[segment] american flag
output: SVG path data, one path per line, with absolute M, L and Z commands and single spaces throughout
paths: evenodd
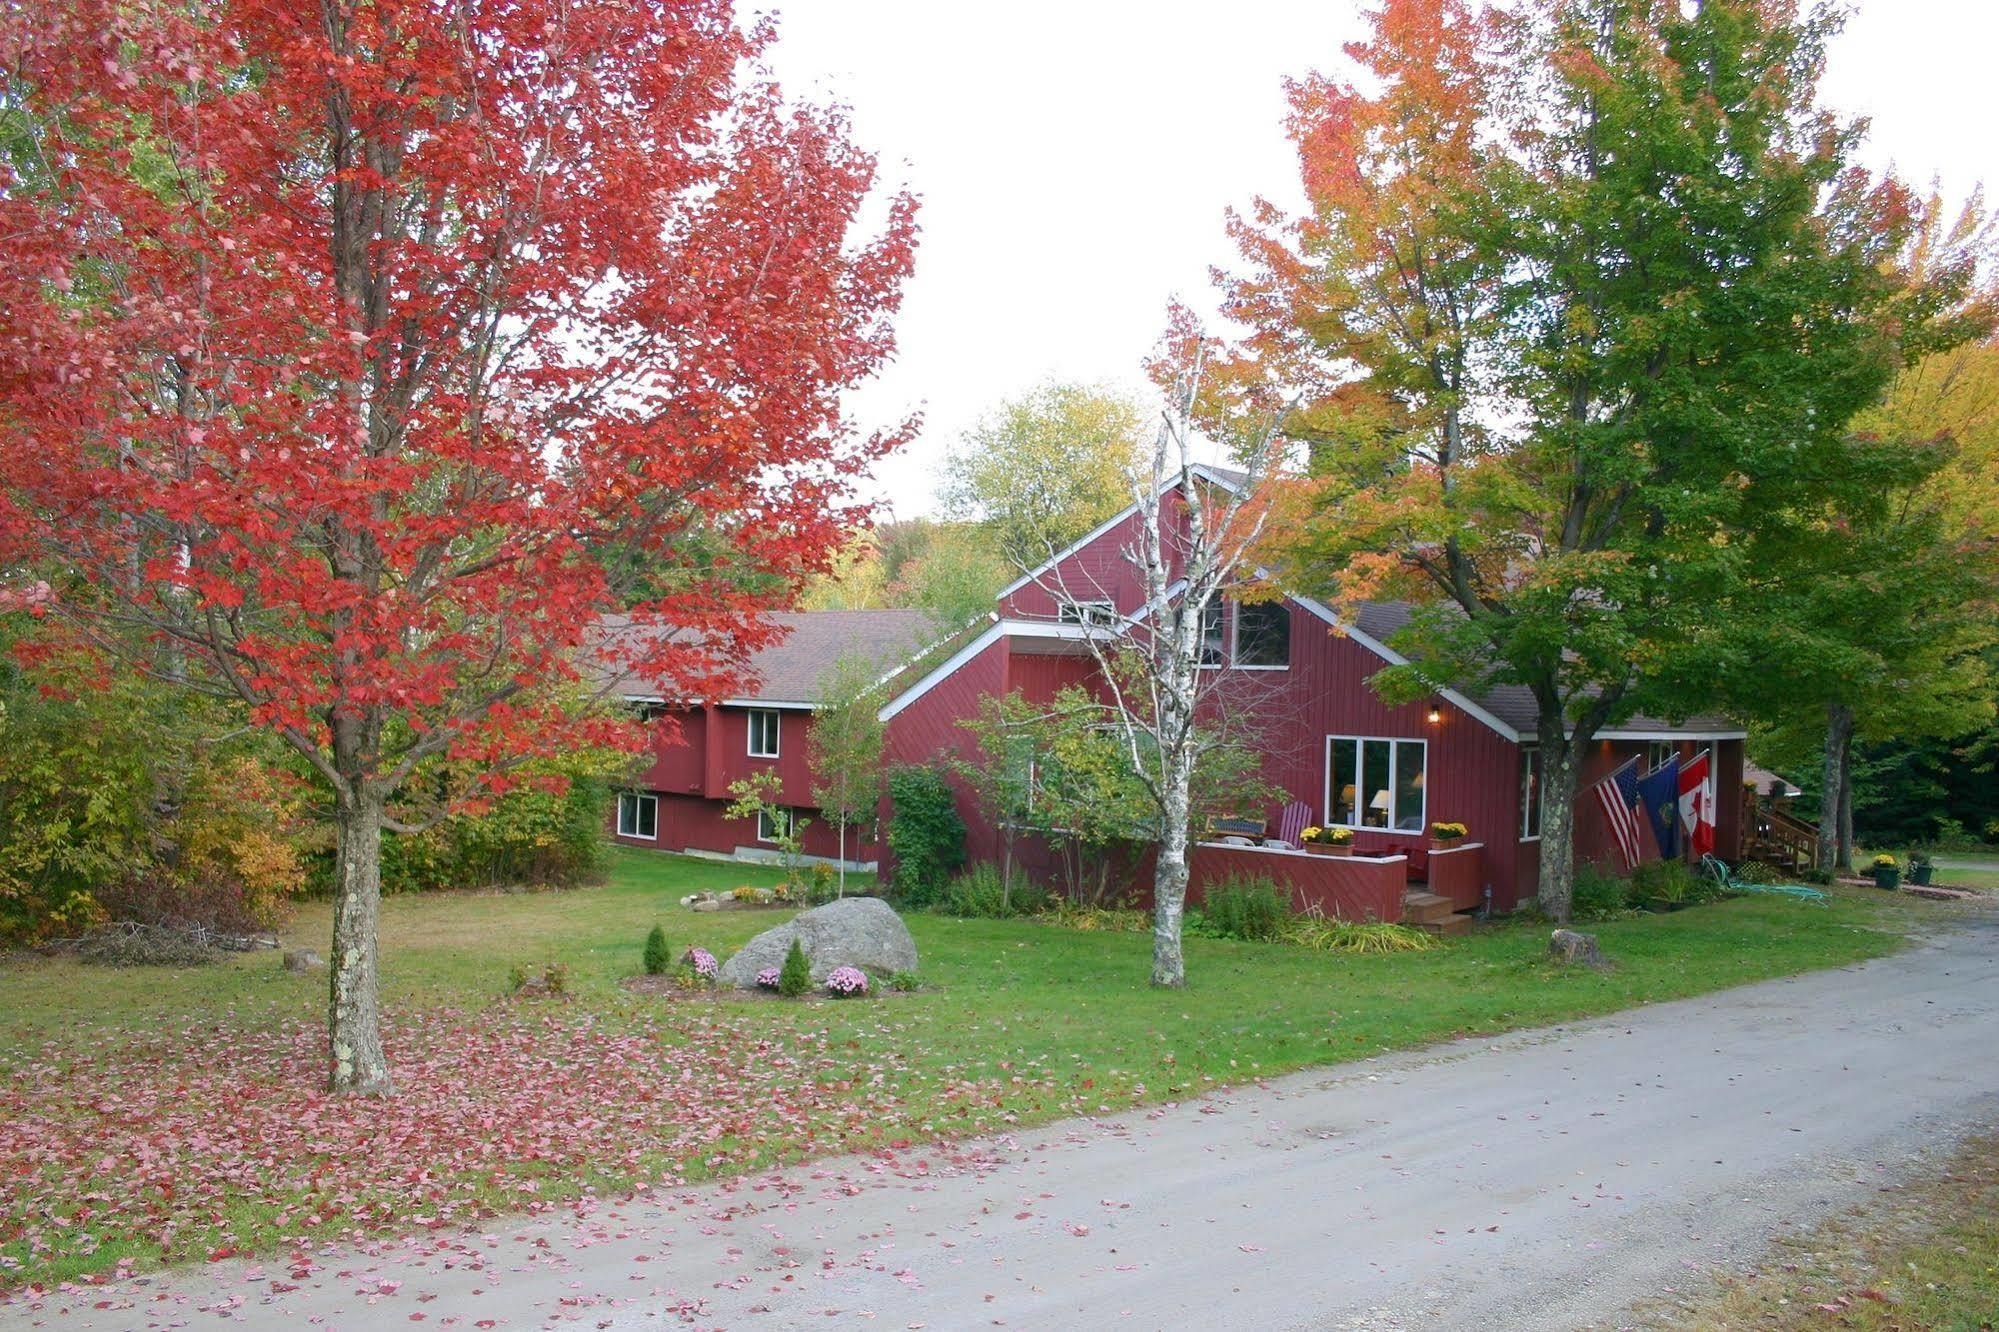
M 1635 867 L 1643 856 L 1638 819 L 1637 758 L 1633 757 L 1596 785 L 1594 789 L 1627 868 Z

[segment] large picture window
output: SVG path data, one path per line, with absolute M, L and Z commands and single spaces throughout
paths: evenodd
M 1283 602 L 1260 602 L 1237 605 L 1235 609 L 1236 624 L 1235 663 L 1240 669 L 1282 669 L 1288 667 L 1291 625 L 1289 608 Z
M 756 709 L 748 713 L 748 756 L 761 758 L 778 758 L 780 753 L 780 713 L 773 709 Z
M 1520 747 L 1521 828 L 1520 840 L 1537 840 L 1542 836 L 1543 820 L 1542 798 L 1543 772 L 1539 745 L 1528 744 Z
M 657 839 L 657 796 L 634 792 L 623 792 L 618 795 L 617 828 L 619 836 L 651 840 Z
M 1420 740 L 1364 737 L 1330 737 L 1328 743 L 1328 770 L 1325 819 L 1327 825 L 1421 833 L 1426 825 L 1426 743 Z

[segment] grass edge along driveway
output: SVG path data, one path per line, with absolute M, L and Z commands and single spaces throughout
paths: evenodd
M 10 959 L 0 972 L 7 999 L 0 1032 L 0 1283 L 19 1286 L 240 1253 L 308 1253 L 327 1243 L 450 1228 L 656 1183 L 679 1183 L 851 1150 L 944 1145 L 1069 1115 L 1105 1115 L 1235 1082 L 1471 1035 L 1539 1026 L 1882 955 L 1954 909 L 1866 890 L 1842 890 L 1825 909 L 1764 897 L 1593 925 L 1618 967 L 1609 975 L 1556 970 L 1544 960 L 1545 929 L 1504 923 L 1432 952 L 1364 957 L 1193 938 L 1187 991 L 1155 991 L 1145 984 L 1149 938 L 1024 923 L 912 917 L 927 989 L 912 996 L 802 1002 L 638 999 L 620 990 L 656 920 L 676 952 L 697 943 L 723 955 L 783 915 L 761 912 L 697 914 L 677 906 L 685 892 L 770 881 L 770 870 L 624 851 L 605 886 L 564 893 L 393 898 L 384 913 L 384 980 L 400 1094 L 387 1104 L 325 1097 L 317 1088 L 324 975 L 291 976 L 269 952 L 189 971 L 111 971 L 64 960 Z M 564 965 L 574 993 L 565 1001 L 506 999 L 509 971 Z M 326 930 L 325 907 L 309 904 L 287 930 L 287 943 L 315 945 Z

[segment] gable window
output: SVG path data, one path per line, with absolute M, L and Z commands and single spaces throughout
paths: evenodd
M 620 836 L 651 840 L 657 839 L 657 813 L 658 801 L 655 795 L 636 792 L 623 792 L 618 795 L 617 816 L 617 831 Z
M 1202 609 L 1200 629 L 1199 664 L 1201 668 L 1220 668 L 1226 664 L 1225 608 L 1220 599 L 1210 601 Z
M 1426 741 L 1367 737 L 1329 737 L 1325 821 L 1328 825 L 1420 833 L 1426 827 Z
M 1289 608 L 1282 602 L 1238 603 L 1235 609 L 1235 665 L 1245 669 L 1284 669 L 1288 667 L 1291 629 Z
M 1520 840 L 1539 840 L 1543 829 L 1542 792 L 1543 788 L 1543 771 L 1539 746 L 1533 743 L 1520 746 L 1520 774 L 1521 808 Z
M 668 705 L 663 702 L 655 700 L 627 700 L 625 705 L 631 716 L 640 723 L 648 723 L 670 712 Z
M 762 758 L 778 758 L 780 751 L 780 713 L 773 709 L 754 709 L 748 713 L 748 756 Z
M 1115 626 L 1118 620 L 1114 602 L 1107 600 L 1065 601 L 1058 607 L 1058 622 L 1063 624 L 1108 627 Z
M 1646 767 L 1647 771 L 1654 770 L 1674 757 L 1680 750 L 1677 742 L 1656 740 L 1648 742 Z
M 796 825 L 796 811 L 789 807 L 760 807 L 757 818 L 757 840 L 766 843 L 776 843 L 791 835 Z

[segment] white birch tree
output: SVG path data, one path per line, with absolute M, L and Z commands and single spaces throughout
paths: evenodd
M 1201 386 L 1201 351 L 1196 342 L 1187 371 L 1179 378 L 1149 450 L 1129 476 L 1136 513 L 1132 538 L 1120 551 L 1145 591 L 1143 605 L 1132 615 L 1107 624 L 1098 599 L 1067 583 L 1057 562 L 1033 578 L 1079 626 L 1109 692 L 1110 714 L 1157 815 L 1152 984 L 1171 988 L 1185 985 L 1183 930 L 1196 773 L 1206 758 L 1230 743 L 1232 728 L 1225 724 L 1235 684 L 1232 671 L 1203 669 L 1212 607 L 1221 608 L 1231 587 L 1256 581 L 1252 552 L 1266 529 L 1267 485 L 1284 455 L 1276 411 L 1236 442 L 1233 470 L 1203 468 L 1194 461 L 1194 420 Z

